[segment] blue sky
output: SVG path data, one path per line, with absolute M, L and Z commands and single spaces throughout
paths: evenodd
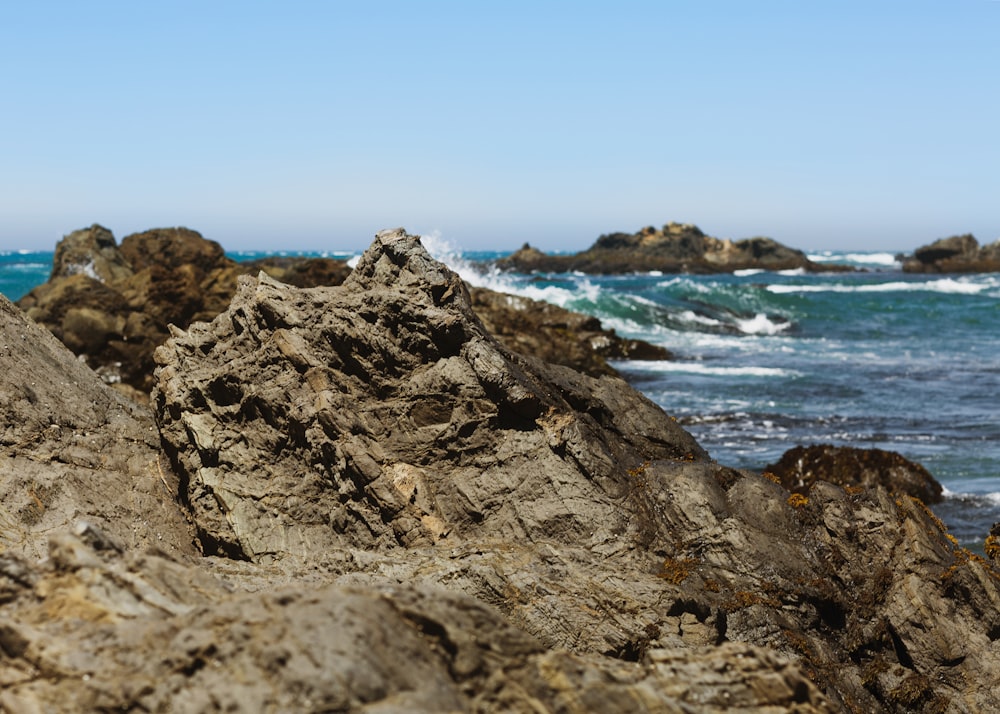
M 585 248 L 602 233 L 676 221 L 696 223 L 713 236 L 740 238 L 764 234 L 799 248 L 909 250 L 942 236 L 972 231 L 983 244 L 1000 238 L 1000 6 L 996 0 L 727 0 L 578 2 L 253 2 L 37 2 L 0 6 L 0 249 L 49 249 L 67 232 L 99 221 L 120 237 L 159 226 L 187 225 L 231 249 L 358 249 L 379 229 L 400 226 L 419 233 L 433 232 L 466 249 L 514 249 L 526 241 L 548 250 Z

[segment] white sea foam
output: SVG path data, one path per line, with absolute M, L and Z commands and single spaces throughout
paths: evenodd
M 875 292 L 931 292 L 975 295 L 993 286 L 986 282 L 976 282 L 966 278 L 944 278 L 928 281 L 897 281 L 882 283 L 853 285 L 835 284 L 794 285 L 782 284 L 767 285 L 767 291 L 778 294 L 816 292 L 858 293 Z
M 802 276 L 807 274 L 804 268 L 796 268 L 794 269 L 790 269 L 778 271 L 778 275 L 789 276 Z
M 806 257 L 814 262 L 846 262 L 867 265 L 874 265 L 888 267 L 894 267 L 900 265 L 894 254 L 885 252 L 869 253 L 860 252 L 844 253 L 829 251 L 823 251 L 822 253 L 810 254 Z
M 757 313 L 753 318 L 743 319 L 737 319 L 736 323 L 742 333 L 754 335 L 773 335 L 778 334 L 786 330 L 790 327 L 791 323 L 787 322 L 776 322 L 763 313 Z
M 702 315 L 701 315 L 689 310 L 685 310 L 675 315 L 676 318 L 683 322 L 708 326 L 721 326 L 725 324 L 722 321 Z
M 752 269 L 747 269 L 735 270 L 733 273 L 734 276 L 739 277 L 743 277 L 757 275 L 766 272 L 764 269 L 755 268 L 757 269 L 750 268 Z
M 801 376 L 798 371 L 758 366 L 731 367 L 707 365 L 701 362 L 685 362 L 666 360 L 630 362 L 630 368 L 659 372 L 672 372 L 716 376 L 778 377 L 792 377 Z

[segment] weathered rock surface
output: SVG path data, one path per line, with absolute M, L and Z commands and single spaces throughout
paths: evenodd
M 574 255 L 548 255 L 528 245 L 497 263 L 501 268 L 523 272 L 559 272 L 576 271 L 599 274 L 657 271 L 668 273 L 722 273 L 745 269 L 783 270 L 790 269 L 803 269 L 815 272 L 845 270 L 849 268 L 810 261 L 803 252 L 783 245 L 772 239 L 759 237 L 735 241 L 707 236 L 696 226 L 689 224 L 669 223 L 661 228 L 647 227 L 634 234 L 616 233 L 601 236 L 590 248 Z
M 185 494 L 208 550 L 258 561 L 343 545 L 374 547 L 426 544 L 473 531 L 520 542 L 543 530 L 572 542 L 623 532 L 628 527 L 614 505 L 626 483 L 625 472 L 645 460 L 705 456 L 694 440 L 649 401 L 616 378 L 593 379 L 516 355 L 493 338 L 475 315 L 467 289 L 459 277 L 430 258 L 416 239 L 399 232 L 381 234 L 342 287 L 293 290 L 268 278 L 244 279 L 229 309 L 210 324 L 198 323 L 157 350 L 158 380 L 153 396 L 165 448 L 184 476 Z M 586 509 L 598 506 L 604 517 L 596 524 Z
M 741 473 L 714 463 L 675 422 L 617 378 L 592 378 L 516 354 L 488 335 L 460 278 L 428 257 L 416 239 L 399 231 L 381 233 L 342 287 L 293 289 L 265 278 L 243 280 L 229 310 L 174 337 L 156 354 L 160 366 L 153 398 L 164 446 L 180 476 L 180 493 L 213 566 L 243 588 L 267 591 L 271 581 L 384 591 L 417 582 L 473 597 L 498 609 L 506 619 L 570 661 L 602 656 L 656 668 L 669 661 L 675 677 L 694 677 L 707 657 L 728 657 L 734 646 L 764 647 L 794 662 L 839 711 L 992 711 L 1000 707 L 1000 575 L 984 560 L 956 546 L 922 502 L 880 487 L 850 490 L 817 481 L 805 497 L 755 474 Z M 809 690 L 781 685 L 767 700 L 787 709 L 821 706 Z M 727 685 L 707 699 L 688 695 L 684 706 L 721 709 Z
M 206 572 L 153 554 L 138 556 L 95 550 L 77 537 L 54 537 L 48 562 L 35 567 L 0 555 L 0 614 L 0 707 L 9 712 L 116 711 L 196 712 L 217 711 L 266 712 L 331 711 L 356 712 L 653 712 L 830 712 L 828 702 L 797 668 L 762 648 L 737 643 L 686 653 L 656 650 L 644 664 L 547 648 L 480 602 L 456 592 L 419 585 L 366 588 L 335 586 L 270 588 L 256 593 L 234 591 Z
M 1000 272 L 1000 240 L 988 245 L 981 246 L 972 234 L 963 234 L 940 239 L 917 249 L 912 256 L 902 258 L 902 267 L 904 272 L 913 273 L 969 273 Z
M 943 488 L 925 468 L 895 452 L 876 449 L 863 449 L 848 447 L 838 447 L 827 444 L 795 447 L 784 453 L 779 461 L 764 469 L 779 478 L 782 485 L 791 492 L 807 495 L 817 481 L 824 481 L 844 487 L 867 487 L 882 486 L 891 493 L 910 496 L 929 504 L 942 501 Z
M 45 554 L 48 534 L 72 528 L 81 520 L 99 527 L 121 548 L 159 548 L 169 553 L 194 555 L 194 533 L 176 498 L 178 483 L 159 447 L 159 438 L 151 414 L 113 391 L 44 329 L 35 324 L 5 298 L 0 296 L 0 449 L 0 552 L 35 559 Z

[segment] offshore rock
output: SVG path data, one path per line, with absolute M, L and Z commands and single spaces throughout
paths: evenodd
M 156 548 L 178 555 L 194 555 L 194 534 L 176 499 L 177 482 L 159 448 L 159 439 L 151 414 L 104 385 L 99 378 L 44 329 L 34 323 L 4 297 L 0 296 L 0 451 L 0 552 L 37 560 L 46 552 L 48 533 L 76 527 L 82 521 L 84 530 L 100 529 L 117 548 Z
M 488 604 L 556 657 L 616 659 L 626 672 L 669 665 L 690 709 L 725 709 L 724 699 L 748 690 L 725 682 L 701 699 L 697 673 L 716 656 L 725 663 L 735 647 L 767 648 L 773 661 L 751 648 L 751 669 L 774 683 L 765 699 L 786 710 L 810 711 L 812 706 L 852 712 L 989 711 L 1000 709 L 1000 576 L 989 562 L 957 546 L 921 501 L 876 487 L 848 490 L 818 480 L 804 497 L 766 478 L 715 464 L 674 421 L 619 379 L 595 378 L 514 354 L 487 333 L 460 278 L 430 258 L 415 237 L 392 231 L 380 233 L 350 278 L 337 288 L 293 289 L 263 277 L 243 280 L 229 310 L 174 337 L 156 353 L 159 366 L 153 401 L 165 449 L 180 474 L 180 497 L 190 511 L 209 562 L 236 585 L 265 592 L 269 582 L 362 589 L 441 587 Z M 820 689 L 826 701 L 788 683 L 800 672 Z M 604 702 L 578 705 L 580 710 L 602 710 Z
M 110 383 L 141 402 L 152 386 L 153 350 L 169 337 L 169 324 L 183 327 L 197 320 L 210 319 L 226 308 L 234 292 L 237 276 L 264 270 L 281 280 L 294 283 L 318 281 L 333 285 L 343 281 L 349 270 L 344 262 L 325 259 L 275 259 L 242 264 L 227 258 L 221 246 L 186 228 L 154 229 L 125 237 L 119 247 L 110 231 L 98 225 L 69 234 L 57 245 L 51 280 L 31 291 L 17 303 L 31 318 L 48 329 Z
M 735 241 L 708 236 L 692 224 L 668 223 L 660 229 L 647 227 L 634 234 L 616 233 L 601 236 L 590 248 L 574 255 L 547 255 L 526 244 L 521 250 L 496 262 L 500 268 L 522 272 L 560 272 L 577 271 L 600 274 L 658 271 L 669 273 L 724 273 L 747 269 L 781 270 L 802 269 L 814 272 L 848 270 L 843 266 L 824 265 L 810 261 L 803 252 L 783 245 L 769 238 L 759 237 Z
M 882 486 L 891 493 L 910 496 L 929 504 L 942 501 L 943 486 L 921 465 L 911 461 L 896 452 L 874 449 L 864 449 L 826 445 L 797 446 L 785 452 L 777 463 L 768 466 L 765 470 L 777 476 L 783 486 L 792 492 L 807 495 L 817 481 L 824 481 L 844 487 L 867 487 Z
M 981 246 L 972 234 L 963 234 L 940 239 L 917 249 L 912 256 L 902 258 L 902 271 L 910 273 L 969 273 L 1000 272 L 1000 240 L 989 245 Z

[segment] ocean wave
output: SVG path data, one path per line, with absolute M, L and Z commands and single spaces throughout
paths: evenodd
M 874 265 L 886 267 L 897 267 L 899 263 L 895 254 L 886 252 L 865 253 L 861 252 L 851 252 L 845 253 L 830 251 L 824 251 L 820 253 L 806 255 L 812 262 L 844 262 L 865 265 Z
M 1000 506 L 1000 492 L 986 492 L 982 493 L 962 492 L 955 492 L 950 490 L 946 485 L 942 485 L 943 488 L 942 495 L 945 499 L 962 501 L 978 505 L 987 506 Z
M 742 333 L 750 335 L 776 335 L 790 328 L 792 323 L 788 321 L 779 319 L 774 321 L 764 313 L 757 313 L 754 317 L 745 319 L 736 319 L 735 322 Z
M 966 278 L 942 278 L 928 281 L 897 281 L 882 283 L 850 285 L 844 284 L 821 284 L 805 285 L 773 284 L 766 287 L 768 291 L 777 294 L 834 292 L 843 293 L 890 292 L 932 292 L 954 294 L 976 295 L 995 286 L 988 281 L 976 281 Z
M 739 277 L 743 277 L 757 275 L 766 272 L 764 269 L 756 268 L 752 268 L 748 269 L 735 270 L 733 273 L 734 276 Z
M 753 366 L 730 367 L 709 365 L 699 362 L 685 362 L 666 360 L 654 360 L 652 361 L 638 361 L 629 363 L 630 369 L 635 370 L 662 372 L 674 372 L 714 376 L 782 377 L 793 377 L 802 376 L 798 371 L 771 367 Z

